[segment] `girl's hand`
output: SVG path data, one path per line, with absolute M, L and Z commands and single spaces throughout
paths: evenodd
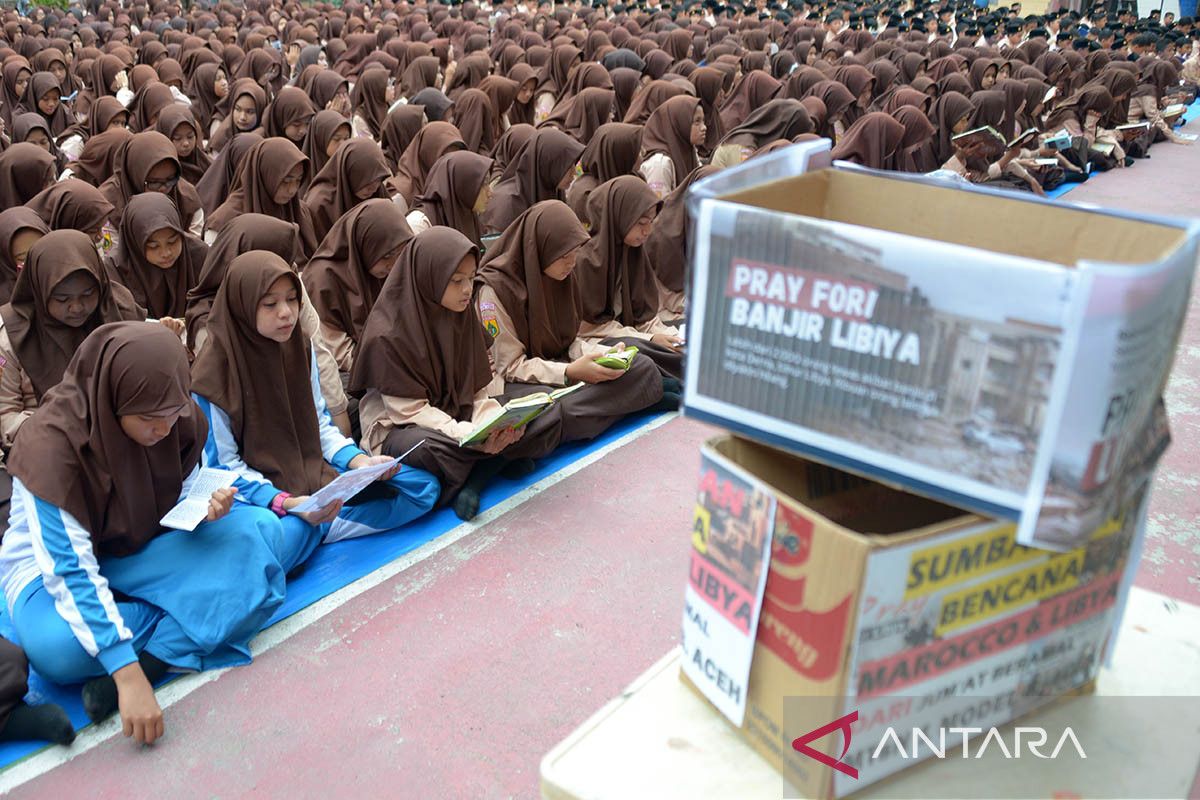
M 309 512 L 301 513 L 295 515 L 310 525 L 316 526 L 330 522 L 336 519 L 343 507 L 343 501 L 338 500 L 332 503 L 324 508 Z M 310 496 L 293 496 L 284 500 L 282 505 L 285 511 L 289 511 L 303 503 L 308 501 Z
M 509 428 L 493 431 L 486 441 L 474 447 L 490 455 L 498 454 L 508 447 L 521 439 L 524 433 L 524 427 L 516 429 Z
M 232 508 L 237 489 L 233 487 L 228 487 L 215 490 L 210 498 L 206 520 L 212 522 L 220 519 L 229 513 Z
M 683 340 L 676 336 L 660 333 L 652 336 L 650 341 L 655 344 L 666 348 L 674 352 L 679 352 L 683 344 Z
M 167 328 L 178 336 L 182 336 L 185 330 L 185 320 L 176 318 L 167 317 L 163 317 L 158 320 L 160 324 Z
M 566 378 L 571 381 L 582 381 L 589 384 L 593 384 L 610 381 L 620 377 L 626 373 L 622 370 L 614 369 L 596 363 L 593 356 L 583 356 L 567 365 L 565 372 Z
M 134 662 L 114 672 L 112 676 L 117 686 L 119 712 L 122 722 L 122 732 L 125 737 L 133 737 L 138 743 L 149 745 L 164 735 L 164 723 L 162 711 L 155 697 L 153 689 L 138 663 Z
M 387 455 L 372 456 L 361 454 L 352 458 L 348 464 L 350 469 L 357 469 L 386 463 L 390 463 L 393 459 Z M 393 468 L 382 474 L 377 480 L 381 481 L 385 481 L 389 480 L 401 471 L 402 465 L 397 463 Z

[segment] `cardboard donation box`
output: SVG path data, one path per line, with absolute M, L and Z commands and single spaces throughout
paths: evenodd
M 951 725 L 989 731 L 1093 680 L 1112 641 L 1134 568 L 1131 547 L 1141 533 L 1145 493 L 1089 533 L 1083 546 L 1061 553 L 1019 545 L 1014 523 L 986 518 L 737 436 L 710 439 L 703 449 L 682 634 L 682 677 L 736 724 L 752 746 L 783 773 L 785 797 L 828 798 L 847 795 L 930 756 L 891 748 L 876 753 L 888 727 L 900 732 L 906 750 L 913 728 L 929 732 Z M 826 727 L 806 745 L 826 760 L 794 747 L 795 740 Z M 841 737 L 837 722 L 856 712 L 851 737 Z M 837 762 L 856 771 L 856 777 L 831 765 Z
M 1061 551 L 1073 549 L 1137 493 L 1169 440 L 1161 400 L 1188 303 L 1200 236 L 1200 224 L 1080 208 L 978 188 L 964 188 L 928 177 L 874 172 L 849 165 L 806 171 L 828 160 L 827 143 L 812 143 L 748 162 L 698 183 L 688 196 L 692 230 L 685 413 L 859 474 L 895 483 L 956 506 L 1016 521 L 1019 541 Z

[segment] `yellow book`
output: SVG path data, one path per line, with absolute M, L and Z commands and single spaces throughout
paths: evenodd
M 628 347 L 623 350 L 617 351 L 612 351 L 602 356 L 595 359 L 596 363 L 611 369 L 628 370 L 634 358 L 638 353 L 638 347 Z

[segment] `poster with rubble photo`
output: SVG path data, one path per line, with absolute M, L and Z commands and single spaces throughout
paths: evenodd
M 1074 369 L 1067 393 L 1066 410 L 1058 429 L 1045 495 L 1040 504 L 1036 529 L 1027 541 L 1051 549 L 1068 549 L 1084 542 L 1087 533 L 1129 501 L 1147 481 L 1170 439 L 1162 397 L 1188 307 L 1194 266 L 1188 253 L 1181 252 L 1156 268 L 1093 267 Z
M 918 727 L 938 741 L 938 730 L 973 728 L 987 731 L 1090 681 L 1096 674 L 1120 612 L 1122 590 L 1136 568 L 1128 556 L 1144 513 L 1144 491 L 1118 516 L 1101 522 L 1082 547 L 1066 552 L 1052 552 L 1019 544 L 1013 524 L 990 521 L 967 530 L 873 552 L 868 560 L 852 647 L 845 709 L 859 712 L 846 762 L 860 771 L 857 781 L 839 773 L 835 777 L 836 795 L 842 796 L 915 763 L 898 748 L 880 746 L 890 727 L 906 745 Z
M 772 493 L 746 473 L 731 464 L 716 462 L 707 453 L 703 454 L 693 523 L 688 582 L 686 588 L 681 644 L 683 651 L 682 668 L 691 680 L 725 716 L 740 728 L 745 714 L 748 682 L 771 550 L 777 503 Z
M 835 222 L 784 216 L 750 207 L 705 203 L 699 224 L 708 231 L 696 260 L 707 265 L 694 279 L 701 298 L 690 306 L 689 336 L 701 345 L 688 356 L 688 411 L 710 412 L 722 424 L 745 426 L 751 435 L 810 452 L 822 460 L 885 480 L 896 481 L 957 505 L 1016 517 L 1031 495 L 1038 497 L 1049 466 L 1054 400 L 1065 393 L 1066 370 L 1057 368 L 1080 311 L 1076 298 L 1080 274 L 1037 261 L 877 231 L 865 238 L 861 229 Z

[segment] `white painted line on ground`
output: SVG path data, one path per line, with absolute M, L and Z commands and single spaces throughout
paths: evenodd
M 677 413 L 666 413 L 594 452 L 581 457 L 560 470 L 506 499 L 469 522 L 462 523 L 413 551 L 383 566 L 264 630 L 251 643 L 252 655 L 257 656 L 275 647 L 355 598 L 447 548 L 555 485 L 601 459 L 607 454 L 636 440 L 677 417 Z M 121 734 L 121 724 L 118 714 L 82 730 L 71 747 L 52 746 L 14 764 L 0 773 L 0 796 Z M 216 680 L 230 669 L 221 669 L 181 676 L 156 691 L 158 702 L 164 710 L 206 684 Z

